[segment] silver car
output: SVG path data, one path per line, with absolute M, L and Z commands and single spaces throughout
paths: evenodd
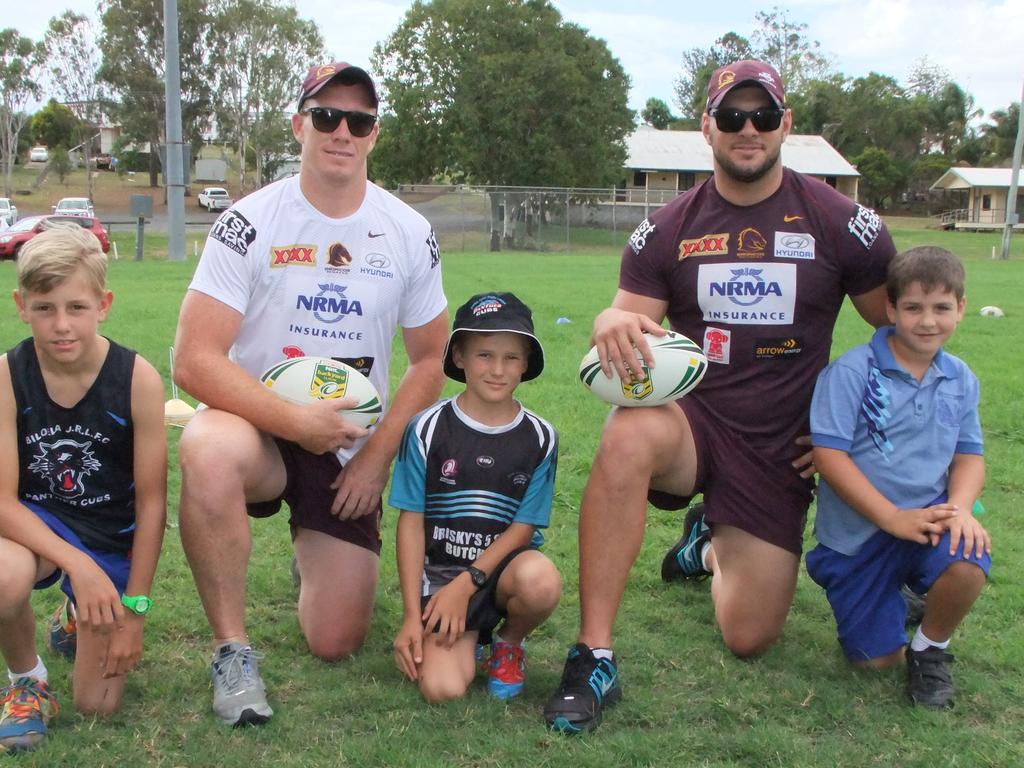
M 62 198 L 52 209 L 54 214 L 61 215 L 96 216 L 91 202 L 89 198 L 81 197 Z
M 0 221 L 4 222 L 6 226 L 11 226 L 18 220 L 18 211 L 13 201 L 8 198 L 0 198 Z

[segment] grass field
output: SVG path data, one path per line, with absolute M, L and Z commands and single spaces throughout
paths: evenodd
M 123 711 L 106 721 L 79 716 L 70 707 L 68 665 L 45 654 L 54 688 L 65 706 L 41 750 L 15 759 L 24 766 L 530 766 L 989 766 L 996 768 L 1024 765 L 1020 723 L 1024 720 L 1024 633 L 1019 618 L 1024 612 L 1024 525 L 1016 515 L 1024 502 L 1024 412 L 1018 403 L 1024 384 L 1019 350 L 1024 344 L 1024 244 L 1017 238 L 1010 262 L 989 259 L 997 235 L 931 232 L 914 222 L 893 221 L 893 231 L 900 248 L 932 241 L 953 249 L 967 262 L 968 314 L 948 348 L 970 364 L 981 380 L 988 469 L 984 522 L 994 537 L 994 576 L 955 640 L 958 709 L 937 714 L 905 704 L 902 670 L 869 675 L 850 670 L 837 647 L 830 610 L 821 591 L 802 572 L 791 617 L 781 641 L 759 661 L 739 661 L 726 652 L 717 635 L 706 584 L 664 586 L 657 573 L 661 555 L 679 537 L 679 514 L 651 511 L 645 543 L 620 613 L 616 643 L 625 698 L 593 735 L 570 739 L 546 732 L 540 708 L 555 686 L 577 625 L 576 565 L 578 504 L 606 409 L 575 382 L 576 365 L 587 348 L 592 317 L 608 302 L 616 285 L 618 246 L 559 255 L 536 253 L 448 253 L 443 260 L 446 289 L 453 308 L 471 294 L 485 289 L 511 289 L 532 306 L 548 364 L 543 377 L 520 388 L 521 400 L 559 427 L 562 453 L 547 552 L 562 571 L 566 586 L 561 607 L 531 640 L 526 693 L 509 704 L 496 702 L 479 685 L 462 701 L 428 708 L 393 666 L 390 646 L 402 614 L 393 553 L 395 511 L 387 510 L 376 618 L 365 648 L 351 660 L 329 666 L 304 653 L 289 573 L 290 549 L 285 519 L 257 521 L 250 581 L 249 622 L 253 643 L 268 655 L 262 667 L 276 715 L 265 728 L 233 731 L 217 726 L 210 713 L 209 632 L 178 540 L 176 503 L 179 478 L 173 455 L 178 433 L 169 429 L 172 454 L 169 529 L 154 591 L 156 607 L 147 622 L 146 656 L 129 680 Z M 143 263 L 112 262 L 109 279 L 117 297 L 105 333 L 139 350 L 166 375 L 177 310 L 195 264 L 161 261 L 161 243 L 153 242 Z M 867 340 L 870 329 L 846 307 L 835 333 L 834 354 Z M 5 349 L 27 334 L 8 299 L 0 310 L 0 347 Z M 51 611 L 59 596 L 53 590 L 35 596 L 40 617 Z M 984 304 L 999 304 L 1007 314 L 1001 321 L 977 316 Z M 0 263 L 0 288 L 14 287 L 14 265 Z

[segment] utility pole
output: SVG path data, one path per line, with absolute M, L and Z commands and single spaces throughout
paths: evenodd
M 1011 181 L 1006 204 L 1006 219 L 1003 232 L 1000 259 L 1005 260 L 1009 259 L 1011 236 L 1014 225 L 1018 223 L 1019 219 L 1017 212 L 1017 196 L 1019 175 L 1021 170 L 1022 152 L 1024 145 L 1024 86 L 1022 86 L 1022 96 L 1018 113 L 1018 127 L 1011 170 Z
M 184 210 L 184 159 L 181 118 L 180 67 L 177 0 L 164 0 L 165 22 L 164 26 L 165 62 L 165 116 L 166 154 L 165 181 L 167 189 L 168 233 L 168 259 L 174 261 L 182 261 L 186 258 Z

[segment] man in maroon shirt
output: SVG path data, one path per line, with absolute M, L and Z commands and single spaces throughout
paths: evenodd
M 612 628 L 631 567 L 642 545 L 647 499 L 660 508 L 680 509 L 700 492 L 705 500 L 688 513 L 681 541 L 665 556 L 663 579 L 711 577 L 711 594 L 724 644 L 739 657 L 754 656 L 770 647 L 781 633 L 795 591 L 803 529 L 811 496 L 813 468 L 806 450 L 807 416 L 816 376 L 828 361 L 833 326 L 847 294 L 862 317 L 876 327 L 886 322 L 884 284 L 887 265 L 896 248 L 878 216 L 823 183 L 782 167 L 779 154 L 793 122 L 778 74 L 766 63 L 746 60 L 722 67 L 712 75 L 701 129 L 713 152 L 714 176 L 642 221 L 623 252 L 619 288 L 611 306 L 595 318 L 593 337 L 606 371 L 626 377 L 636 349 L 649 361 L 650 349 L 642 333 L 663 334 L 662 321 L 701 344 L 711 364 L 701 385 L 685 399 L 657 407 L 615 409 L 606 423 L 581 504 L 579 531 L 581 624 L 577 644 L 570 650 L 561 684 L 545 708 L 545 719 L 554 730 L 572 733 L 597 727 L 604 709 L 622 696 L 612 649 Z

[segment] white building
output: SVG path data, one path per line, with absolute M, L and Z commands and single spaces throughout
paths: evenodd
M 622 202 L 643 203 L 658 206 L 667 202 L 680 192 L 702 182 L 713 173 L 712 150 L 700 131 L 670 131 L 641 126 L 627 138 L 626 183 L 624 193 L 619 195 Z M 786 167 L 821 179 L 852 199 L 857 200 L 859 173 L 823 137 L 791 134 L 782 145 L 781 158 Z

